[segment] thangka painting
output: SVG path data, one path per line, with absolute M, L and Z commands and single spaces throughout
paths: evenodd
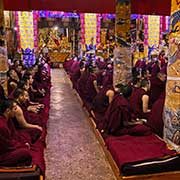
M 117 45 L 114 50 L 114 78 L 113 80 L 114 86 L 120 83 L 125 84 L 129 82 L 131 78 L 131 68 L 132 64 L 131 53 L 131 46 L 130 42 L 131 40 L 130 36 L 131 14 L 131 5 L 130 0 L 117 0 L 116 3 L 116 17 L 115 32 Z
M 180 151 L 180 29 L 180 1 L 178 0 L 172 0 L 171 17 L 171 31 L 169 35 L 169 54 L 168 71 L 167 78 L 166 93 L 166 97 L 164 111 L 164 137 L 166 141 L 179 151 Z

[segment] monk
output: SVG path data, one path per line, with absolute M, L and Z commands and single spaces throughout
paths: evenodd
M 81 73 L 81 75 L 77 83 L 77 87 L 78 91 L 79 94 L 83 101 L 84 100 L 85 100 L 87 94 L 86 83 L 89 76 L 89 70 L 88 66 L 85 66 L 84 72 L 83 70 Z
M 92 103 L 93 100 L 99 91 L 97 84 L 97 82 L 96 71 L 94 67 L 90 66 L 89 68 L 89 72 L 90 72 L 88 77 L 87 80 L 86 85 L 85 87 L 87 91 L 86 98 L 87 101 Z
M 29 104 L 29 96 L 27 91 L 22 89 L 16 89 L 16 91 L 14 93 L 14 97 L 16 100 L 16 101 L 22 110 L 23 112 L 23 114 L 20 119 L 17 119 L 19 126 L 20 124 L 24 127 L 32 128 L 36 128 L 42 130 L 42 128 L 41 127 L 46 125 L 47 120 L 46 119 L 46 113 L 40 114 L 42 113 L 39 113 L 44 106 L 41 104 Z M 24 122 L 27 121 L 27 123 Z
M 0 162 L 0 166 L 13 166 L 30 165 L 32 160 L 31 153 L 29 149 L 29 145 L 28 142 L 24 143 L 26 142 L 23 143 L 17 140 L 14 134 L 12 134 L 10 127 L 9 129 L 8 121 L 15 116 L 15 113 L 17 109 L 17 105 L 14 101 L 10 100 L 6 100 L 1 102 L 0 107 L 1 112 L 0 117 Z
M 165 99 L 165 92 L 163 92 L 156 101 L 153 105 L 150 113 L 149 116 L 147 123 L 147 125 L 151 128 L 153 132 L 160 136 L 162 139 L 163 137 L 163 124 L 164 126 L 163 119 L 163 111 Z
M 160 72 L 156 75 L 158 76 L 152 77 L 150 78 L 150 82 L 151 86 L 150 91 L 150 106 L 152 106 L 154 102 L 158 99 L 161 94 L 161 93 L 165 92 L 166 81 L 167 75 L 162 72 Z
M 74 63 L 72 64 L 70 73 L 69 73 L 71 81 L 72 81 L 73 87 L 74 88 L 76 88 L 77 82 L 77 81 L 80 77 L 81 74 L 80 69 L 80 61 L 74 61 Z
M 16 88 L 19 81 L 19 78 L 15 70 L 14 69 L 10 69 L 8 72 L 8 95 L 12 93 L 15 88 Z
M 3 82 L 1 80 L 0 83 L 0 102 L 3 100 L 7 99 L 6 98 L 3 86 L 2 87 Z
M 142 121 L 132 121 L 131 118 L 130 108 L 129 104 L 128 99 L 131 95 L 132 91 L 132 87 L 129 85 L 124 85 L 122 89 L 122 90 L 121 94 L 117 94 L 113 99 L 113 100 L 109 106 L 107 112 L 106 111 L 104 122 L 102 123 L 102 127 L 99 127 L 103 135 L 113 135 L 117 136 L 119 135 L 128 134 L 128 128 L 133 126 L 135 125 L 142 124 Z
M 105 73 L 104 70 L 105 69 L 98 69 L 97 74 L 96 72 L 97 81 L 97 85 L 99 89 L 102 88 L 104 76 L 103 74 Z
M 146 79 L 142 79 L 140 83 L 140 88 L 135 86 L 134 86 L 132 94 L 130 98 L 129 99 L 130 104 L 132 112 L 132 118 L 135 119 L 147 119 L 148 113 L 150 112 L 149 105 L 149 99 L 148 92 L 150 88 L 150 82 Z
M 91 113 L 94 118 L 95 116 L 95 120 L 97 125 L 102 122 L 103 119 L 106 111 L 107 111 L 109 105 L 112 101 L 115 94 L 114 89 L 112 86 L 108 86 L 108 87 L 101 89 L 99 93 L 98 92 L 94 99 L 92 103 L 92 109 Z
M 107 68 L 103 79 L 103 83 L 102 86 L 105 87 L 106 87 L 113 84 L 113 69 L 112 65 L 109 64 Z
M 151 75 L 151 77 L 156 77 L 157 75 L 160 71 L 160 63 L 157 59 L 157 62 L 156 60 L 152 66 Z

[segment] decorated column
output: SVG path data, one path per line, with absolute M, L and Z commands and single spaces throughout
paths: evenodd
M 131 69 L 132 65 L 131 52 L 130 36 L 131 12 L 131 1 L 129 0 L 116 0 L 116 19 L 115 32 L 117 45 L 114 50 L 114 76 L 113 80 L 114 86 L 120 83 L 125 84 L 131 79 Z
M 167 78 L 166 91 L 166 95 L 164 111 L 164 139 L 170 144 L 178 151 L 180 151 L 180 30 L 179 32 L 180 24 L 180 1 L 178 0 L 172 0 L 171 9 L 171 29 L 169 37 L 169 58 L 168 69 Z
M 6 74 L 8 70 L 8 66 L 7 59 L 8 61 L 7 52 L 7 46 L 6 41 L 5 30 L 4 13 L 3 0 L 0 0 L 0 82 L 3 86 L 6 92 L 7 85 L 6 84 L 6 76 L 7 78 Z

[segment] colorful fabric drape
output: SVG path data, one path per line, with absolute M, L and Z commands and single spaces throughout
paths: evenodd
M 85 18 L 84 16 L 85 20 L 85 43 L 88 45 L 90 45 L 92 42 L 93 39 L 93 45 L 97 44 L 96 43 L 96 39 L 97 25 L 97 15 L 92 13 L 93 14 L 87 13 L 85 13 Z
M 159 46 L 160 32 L 160 16 L 148 16 L 148 45 L 151 46 L 155 45 L 157 47 Z
M 179 45 L 180 41 L 180 35 L 178 30 L 180 26 L 180 18 L 179 14 L 180 14 L 179 0 L 172 0 L 171 17 L 171 32 L 169 36 L 169 57 L 168 70 L 166 88 L 166 97 L 164 111 L 164 139 L 169 143 L 178 151 L 180 151 L 180 49 Z
M 28 48 L 33 49 L 34 47 L 34 34 L 33 17 L 33 12 L 27 12 L 23 11 L 25 12 L 18 12 L 18 23 L 20 36 L 20 40 L 21 48 L 25 49 Z

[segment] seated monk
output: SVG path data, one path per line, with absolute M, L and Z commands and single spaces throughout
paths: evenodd
M 148 114 L 150 111 L 149 107 L 148 109 L 149 103 L 149 97 L 147 93 L 148 92 L 150 88 L 150 84 L 148 80 L 146 79 L 142 79 L 140 83 L 140 88 L 134 86 L 131 97 L 129 99 L 130 106 L 132 111 L 132 118 L 135 119 L 147 119 Z
M 78 92 L 80 96 L 84 101 L 85 99 L 87 94 L 86 83 L 89 76 L 89 70 L 88 66 L 85 66 L 85 68 L 81 73 L 81 75 L 77 83 L 78 88 Z
M 89 75 L 87 79 L 86 85 L 85 87 L 87 91 L 86 98 L 86 99 L 88 102 L 92 102 L 95 97 L 99 91 L 97 84 L 97 78 L 95 72 L 95 68 L 91 66 L 89 66 Z
M 76 88 L 76 84 L 78 79 L 79 79 L 81 74 L 80 69 L 80 65 L 83 64 L 79 61 L 75 61 L 72 65 L 70 73 L 69 73 L 71 81 L 72 81 L 73 87 L 74 88 Z
M 93 109 L 91 109 L 95 112 L 102 113 L 103 115 L 106 111 L 109 105 L 112 101 L 115 93 L 114 94 L 114 90 L 112 86 L 108 86 L 108 87 L 101 89 L 100 91 L 95 97 L 93 101 Z
M 111 64 L 110 63 L 107 67 L 106 72 L 105 71 L 102 85 L 104 87 L 110 86 L 108 85 L 113 85 L 113 68 Z
M 1 80 L 0 83 L 0 102 L 3 100 L 7 99 L 6 98 L 3 86 L 2 87 L 3 82 Z
M 10 69 L 8 72 L 8 95 L 10 95 L 14 90 L 16 88 L 19 81 L 19 78 L 15 70 L 14 69 Z
M 14 117 L 17 109 L 17 105 L 14 101 L 10 100 L 5 100 L 1 102 L 0 107 L 0 148 L 0 166 L 17 166 L 30 165 L 32 160 L 31 153 L 29 149 L 29 145 L 28 142 L 23 142 L 16 140 L 20 137 L 16 138 L 16 137 L 11 130 L 11 129 L 8 122 L 10 119 Z
M 113 99 L 113 100 L 109 106 L 105 115 L 105 118 L 103 124 L 102 122 L 101 132 L 105 135 L 119 135 L 128 134 L 130 128 L 143 123 L 142 121 L 138 121 L 134 120 L 131 119 L 130 106 L 128 100 L 128 99 L 131 95 L 132 91 L 132 87 L 129 85 L 124 85 L 122 89 L 122 90 L 121 94 L 117 94 Z
M 160 65 L 159 61 L 155 61 L 153 65 L 152 64 L 151 77 L 153 77 L 157 76 L 157 75 L 160 71 Z
M 161 93 L 165 92 L 166 83 L 166 79 L 167 75 L 161 72 L 160 72 L 156 75 L 158 76 L 152 77 L 150 79 L 151 86 L 150 91 L 150 105 L 152 106 L 154 102 L 158 99 L 161 94 Z
M 105 113 L 107 110 L 109 105 L 112 101 L 114 97 L 115 93 L 114 88 L 112 86 L 108 86 L 106 87 L 101 89 L 100 91 L 95 97 L 92 103 L 92 109 L 91 113 L 95 119 L 97 126 L 102 123 Z
M 102 88 L 104 75 L 103 76 L 104 72 L 104 69 L 98 69 L 97 74 L 96 72 L 97 81 L 97 85 L 100 90 Z
M 37 113 L 43 108 L 44 108 L 43 104 L 29 104 L 29 96 L 27 90 L 20 89 L 16 89 L 13 95 L 16 100 L 16 101 L 22 110 L 23 112 L 24 117 L 28 123 L 33 124 L 40 125 L 38 126 L 35 128 L 39 128 L 41 129 L 41 127 L 38 127 L 40 126 L 44 126 L 45 124 L 45 122 L 43 120 L 43 115 L 46 115 L 43 113 L 44 114 Z
M 162 138 L 163 138 L 163 125 L 164 127 L 163 118 L 163 111 L 165 99 L 165 92 L 163 92 L 156 101 L 153 105 L 150 113 L 148 118 L 147 125 L 151 128 L 154 133 L 158 135 Z
M 42 89 L 38 87 L 38 83 L 35 82 L 34 84 L 34 81 L 33 76 L 30 74 L 25 74 L 23 78 L 23 80 L 27 80 L 29 82 L 29 86 L 27 90 L 28 90 L 30 97 L 31 101 L 35 101 L 36 98 L 40 98 L 44 97 L 46 92 L 45 91 L 42 87 Z

